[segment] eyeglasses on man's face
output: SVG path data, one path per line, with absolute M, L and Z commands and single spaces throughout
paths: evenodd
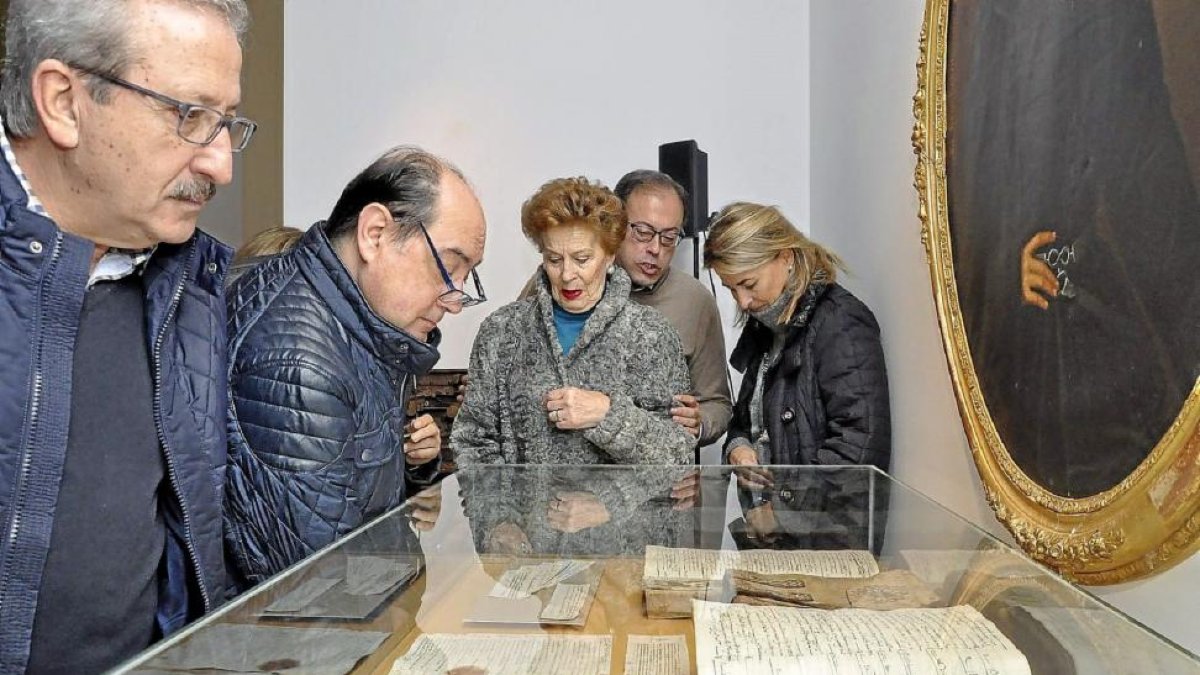
M 487 299 L 476 270 L 472 268 L 469 275 L 475 289 L 475 296 L 470 295 L 463 290 L 455 287 L 451 277 L 440 256 L 424 224 L 419 224 L 430 251 L 448 290 L 437 297 L 440 303 L 469 307 L 484 303 Z
M 206 106 L 182 101 L 115 76 L 80 66 L 71 67 L 109 83 L 145 96 L 174 109 L 178 117 L 178 123 L 176 129 L 178 136 L 187 142 L 195 145 L 206 146 L 212 143 L 223 129 L 227 129 L 230 134 L 232 152 L 239 153 L 247 147 L 257 128 L 257 123 L 246 118 L 224 114 L 219 110 Z
M 641 243 L 649 243 L 657 236 L 662 246 L 666 248 L 672 248 L 677 245 L 682 233 L 679 228 L 667 228 L 660 230 L 646 223 L 638 222 L 632 222 L 628 224 L 633 234 L 634 239 Z

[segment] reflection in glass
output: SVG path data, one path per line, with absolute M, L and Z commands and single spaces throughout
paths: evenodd
M 396 661 L 430 660 L 433 669 L 473 664 L 496 648 L 529 666 L 587 652 L 600 659 L 626 649 L 683 652 L 691 668 L 705 639 L 696 640 L 693 607 L 738 607 L 737 612 L 799 620 L 798 612 L 866 612 L 902 608 L 930 626 L 960 616 L 980 617 L 1027 659 L 1032 673 L 1090 673 L 1101 664 L 1119 673 L 1136 654 L 1157 673 L 1200 673 L 1194 658 L 1030 562 L 1026 557 L 871 467 L 770 467 L 769 488 L 752 495 L 728 467 L 477 466 L 464 471 L 234 601 L 130 665 L 132 673 L 204 669 L 387 673 Z M 663 556 L 710 562 L 664 574 L 662 564 L 644 565 L 647 552 L 661 562 Z M 683 498 L 673 487 L 694 473 L 701 499 Z M 772 649 L 766 630 L 743 635 L 746 649 Z M 639 634 L 662 637 L 660 645 L 631 642 Z

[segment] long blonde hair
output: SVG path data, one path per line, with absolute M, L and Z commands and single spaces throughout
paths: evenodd
M 777 207 L 745 202 L 734 202 L 723 208 L 715 218 L 707 234 L 703 256 L 704 266 L 723 276 L 744 274 L 769 262 L 784 251 L 790 251 L 795 262 L 784 290 L 792 294 L 792 300 L 780 319 L 780 325 L 790 322 L 800 300 L 811 283 L 835 283 L 839 270 L 847 271 L 843 261 L 834 253 L 809 239 L 792 225 Z M 745 313 L 739 309 L 739 322 L 745 321 Z
M 303 236 L 304 232 L 295 228 L 284 226 L 275 226 L 260 232 L 238 249 L 233 262 L 238 263 L 255 258 L 281 253 L 293 249 Z

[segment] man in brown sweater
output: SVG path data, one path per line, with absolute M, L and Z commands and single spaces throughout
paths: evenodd
M 615 260 L 633 280 L 631 297 L 635 302 L 658 309 L 680 334 L 694 391 L 677 396 L 678 406 L 672 410 L 673 419 L 684 427 L 704 445 L 714 442 L 726 432 L 732 413 L 724 339 L 719 312 L 714 297 L 699 281 L 684 273 L 671 270 L 671 262 L 680 240 L 685 214 L 686 190 L 668 175 L 652 170 L 635 170 L 622 177 L 613 190 L 624 203 L 629 227 Z

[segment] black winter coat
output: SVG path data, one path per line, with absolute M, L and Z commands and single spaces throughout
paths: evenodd
M 73 351 L 95 244 L 61 230 L 48 218 L 27 210 L 27 197 L 8 164 L 0 160 L 0 526 L 5 534 L 0 542 L 0 673 L 21 672 L 26 668 L 38 596 L 56 517 L 72 515 L 56 512 L 70 426 Z M 221 492 L 225 467 L 225 360 L 223 280 L 232 253 L 228 248 L 199 231 L 183 244 L 160 244 L 143 272 L 147 326 L 154 375 L 155 422 L 168 472 L 162 487 L 162 511 L 167 530 L 156 620 L 165 635 L 224 601 L 225 570 L 222 547 Z
M 890 411 L 887 378 L 879 327 L 870 309 L 847 290 L 836 284 L 811 286 L 792 319 L 783 351 L 776 364 L 767 371 L 763 397 L 763 419 L 770 439 L 771 457 L 759 459 L 762 464 L 791 465 L 830 465 L 871 464 L 885 471 L 889 468 L 891 452 Z M 751 437 L 750 404 L 761 362 L 770 349 L 774 338 L 769 328 L 750 318 L 731 356 L 731 366 L 745 374 L 736 403 L 724 454 Z

